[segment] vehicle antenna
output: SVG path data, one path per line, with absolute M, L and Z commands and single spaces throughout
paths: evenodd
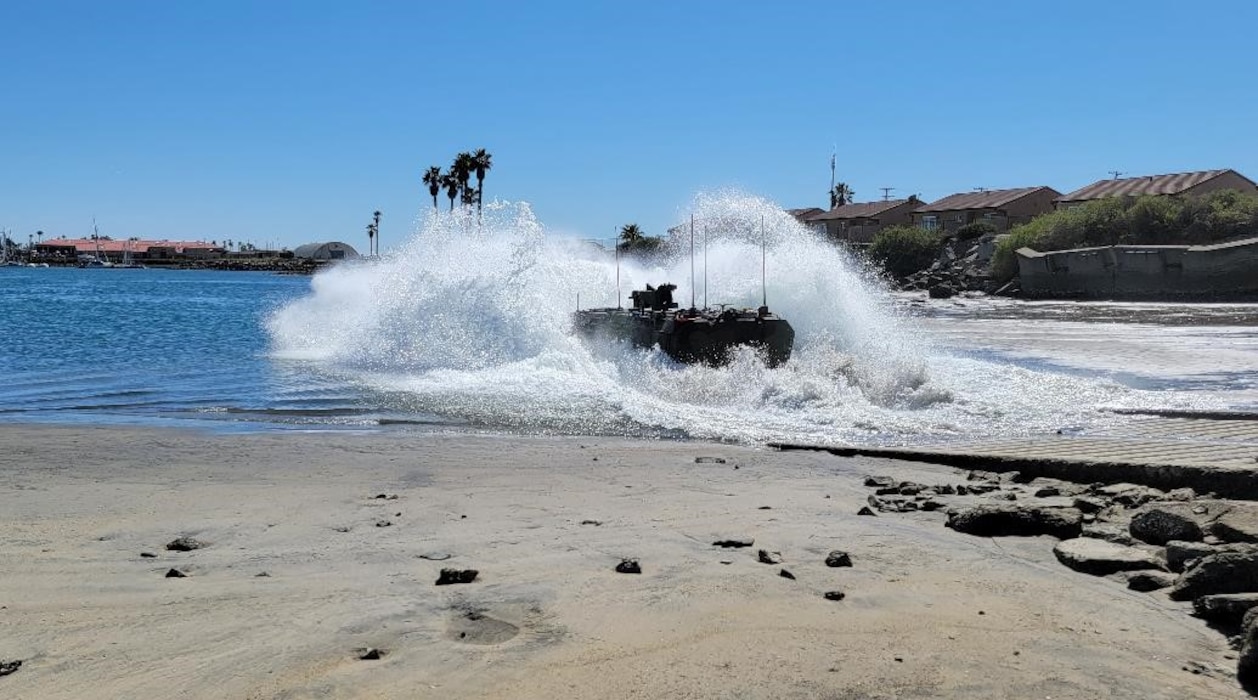
M 690 219 L 690 251 L 691 273 L 691 309 L 695 309 L 695 286 L 694 243 L 694 216 L 692 212 Z
M 613 238 L 613 243 L 615 252 L 616 270 L 617 305 L 618 310 L 622 308 L 621 295 L 619 261 L 619 242 L 618 238 Z
M 705 308 L 708 308 L 708 260 L 707 256 L 708 242 L 708 228 L 705 224 L 703 246 L 704 262 L 704 294 Z
M 762 240 L 762 306 L 767 307 L 767 289 L 766 266 L 766 236 L 764 224 L 764 218 L 762 214 L 761 218 Z

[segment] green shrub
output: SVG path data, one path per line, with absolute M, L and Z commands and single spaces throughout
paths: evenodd
M 985 221 L 977 221 L 964 225 L 957 229 L 956 235 L 959 240 L 968 240 L 980 238 L 985 235 L 993 234 L 998 231 L 997 227 L 992 223 Z
M 896 277 L 902 278 L 924 269 L 938 257 L 943 238 L 939 233 L 912 226 L 896 226 L 881 230 L 874 237 L 868 251 L 870 258 Z
M 1017 272 L 1016 250 L 1025 246 L 1040 251 L 1115 245 L 1200 245 L 1246 236 L 1258 236 L 1258 197 L 1233 190 L 1223 190 L 1196 197 L 1113 197 L 1050 213 L 1012 229 L 1009 235 L 998 242 L 991 263 L 992 277 L 1001 282 L 1011 279 Z

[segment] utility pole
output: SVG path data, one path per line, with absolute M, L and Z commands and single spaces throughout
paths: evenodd
M 883 201 L 889 201 L 890 197 L 890 193 L 896 188 L 893 187 L 881 187 L 877 189 L 883 190 Z
M 831 202 L 831 208 L 833 208 L 835 204 L 834 199 L 834 191 L 836 183 L 836 166 L 837 144 L 832 149 L 832 155 L 830 163 L 831 177 L 829 195 Z

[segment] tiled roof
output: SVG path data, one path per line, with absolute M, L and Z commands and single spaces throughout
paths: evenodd
M 913 213 L 923 213 L 966 210 L 999 208 L 1030 194 L 1043 190 L 1047 190 L 1056 196 L 1061 194 L 1049 187 L 1029 187 L 1024 188 L 958 193 L 915 209 Z
M 787 209 L 786 212 L 787 213 L 798 220 L 803 221 L 809 220 L 817 214 L 825 211 L 816 207 L 807 208 Z
M 907 199 L 890 200 L 847 204 L 836 207 L 827 212 L 816 214 L 808 218 L 808 221 L 845 220 L 874 217 L 888 210 L 906 203 Z
M 1178 194 L 1230 171 L 1226 169 L 1115 179 L 1100 180 L 1056 199 L 1059 202 L 1084 201 L 1117 196 L 1170 195 Z

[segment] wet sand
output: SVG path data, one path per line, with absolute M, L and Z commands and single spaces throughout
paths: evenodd
M 959 471 L 930 465 L 702 443 L 580 438 L 331 433 L 224 436 L 166 430 L 0 426 L 0 660 L 23 660 L 20 670 L 0 679 L 0 696 L 11 698 L 154 697 L 257 698 L 818 698 L 966 697 L 973 698 L 1241 698 L 1225 638 L 1184 612 L 1190 606 L 1065 569 L 1054 561 L 1051 538 L 978 539 L 943 528 L 943 513 L 856 516 L 866 498 L 863 476 L 874 472 L 933 484 L 960 480 Z M 471 584 L 434 586 L 442 567 L 479 570 Z M 203 549 L 174 553 L 163 546 L 180 535 L 206 542 Z M 852 568 L 828 568 L 824 558 L 835 548 L 851 552 Z M 754 537 L 752 548 L 721 549 L 713 541 Z M 623 557 L 640 561 L 642 574 L 615 573 Z M 760 548 L 781 554 L 781 565 L 756 561 Z M 384 652 L 379 660 L 358 659 L 368 647 Z M 840 602 L 822 597 L 835 589 L 847 594 Z M 173 567 L 188 577 L 165 578 Z

